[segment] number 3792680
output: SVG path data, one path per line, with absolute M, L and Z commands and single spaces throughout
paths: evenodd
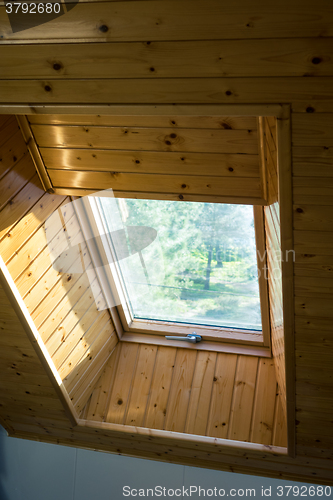
M 5 3 L 6 9 L 6 13 L 10 14 L 12 13 L 35 14 L 45 14 L 43 13 L 49 14 L 53 13 L 58 14 L 60 13 L 61 9 L 60 3 L 35 3 L 17 2 Z

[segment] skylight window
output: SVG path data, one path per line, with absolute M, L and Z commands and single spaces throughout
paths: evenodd
M 116 258 L 127 304 L 133 319 L 160 321 L 221 328 L 236 328 L 261 332 L 262 328 L 257 263 L 253 207 L 246 205 L 215 204 L 210 203 L 104 198 L 99 198 L 100 211 L 105 221 Z

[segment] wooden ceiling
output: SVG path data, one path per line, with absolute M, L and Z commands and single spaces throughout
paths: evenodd
M 330 0 L 301 0 L 274 2 L 236 0 L 232 2 L 212 0 L 175 0 L 119 2 L 81 2 L 67 14 L 46 24 L 12 34 L 4 6 L 0 6 L 1 45 L 0 54 L 3 67 L 0 82 L 2 112 L 27 115 L 45 113 L 45 104 L 54 106 L 47 109 L 47 114 L 78 113 L 65 106 L 97 104 L 108 109 L 114 105 L 174 105 L 191 104 L 248 105 L 287 104 L 291 110 L 292 171 L 293 179 L 293 239 L 289 245 L 295 249 L 294 277 L 289 286 L 294 289 L 296 380 L 296 457 L 274 456 L 263 447 L 258 451 L 237 451 L 209 444 L 203 439 L 200 447 L 189 441 L 181 444 L 146 435 L 143 431 L 126 435 L 121 429 L 106 430 L 105 423 L 73 427 L 68 423 L 57 396 L 50 394 L 47 378 L 43 377 L 37 357 L 32 350 L 24 351 L 22 332 L 4 297 L 2 303 L 1 370 L 8 375 L 8 388 L 2 386 L 2 421 L 14 436 L 89 447 L 138 456 L 253 474 L 332 484 L 333 437 L 332 433 L 333 381 L 331 352 L 333 343 L 332 314 L 332 222 L 333 72 L 332 67 L 333 5 Z M 23 182 L 26 168 L 12 159 L 16 150 L 25 163 L 21 147 L 11 138 L 13 148 L 4 152 L 7 163 L 3 176 L 11 175 L 9 184 L 3 183 L 2 220 L 3 242 L 10 240 L 7 228 L 20 227 L 25 241 L 40 214 L 37 201 L 43 196 L 46 206 L 57 203 L 51 195 L 37 194 L 41 187 Z M 98 53 L 117 54 L 119 41 L 137 54 L 140 46 L 146 57 L 141 64 L 136 60 L 123 69 L 112 60 L 104 61 L 95 72 Z M 166 54 L 164 42 L 174 43 L 177 47 L 170 56 Z M 210 57 L 215 42 L 219 48 L 219 61 Z M 156 48 L 162 55 L 146 56 L 148 48 Z M 64 42 L 71 45 L 72 52 L 61 51 Z M 38 383 L 42 385 L 37 396 L 32 393 Z M 14 235 L 18 245 L 24 245 L 20 235 Z M 47 403 L 39 401 L 43 390 Z M 21 225 L 14 222 L 23 217 Z M 183 57 L 191 49 L 193 54 Z M 120 128 L 131 124 L 117 124 Z M 28 215 L 35 204 L 33 215 Z
M 41 116 L 29 115 L 27 129 L 32 141 L 36 142 L 35 163 L 49 181 L 51 188 L 57 193 L 74 195 L 112 188 L 116 196 L 192 200 L 199 196 L 200 201 L 230 201 L 257 204 L 263 203 L 262 182 L 256 118 L 249 116 L 242 117 L 214 116 L 89 116 L 83 115 L 61 116 Z

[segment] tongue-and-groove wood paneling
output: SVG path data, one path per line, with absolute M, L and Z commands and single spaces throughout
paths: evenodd
M 286 446 L 287 438 L 284 413 L 280 410 L 281 398 L 278 390 L 273 359 L 202 351 L 190 351 L 186 349 L 120 342 L 109 360 L 101 377 L 97 383 L 90 399 L 83 411 L 84 418 L 97 422 L 106 422 L 199 435 L 279 446 Z
M 38 147 L 50 184 L 55 191 L 68 194 L 85 193 L 112 188 L 116 196 L 126 197 L 211 201 L 259 204 L 264 204 L 258 146 L 256 117 L 247 117 L 210 116 L 175 116 L 102 116 L 66 116 L 63 120 L 58 116 L 28 116 L 32 136 Z
M 66 258 L 60 271 L 53 266 L 50 256 L 50 247 L 55 248 L 61 244 L 61 229 L 55 232 L 53 239 L 49 242 L 45 230 L 45 220 L 59 209 L 66 223 L 71 229 L 71 235 L 78 235 L 81 229 L 68 197 L 45 193 L 43 189 L 15 118 L 11 116 L 6 119 L 2 116 L 1 137 L 7 139 L 1 146 L 0 179 L 1 210 L 0 215 L 0 253 L 35 324 L 70 395 L 75 390 L 76 399 L 86 402 L 91 393 L 86 388 L 95 382 L 106 361 L 117 343 L 117 337 L 108 311 L 103 310 L 103 296 L 93 269 L 87 249 L 82 244 L 82 251 L 86 256 L 86 266 L 91 269 L 89 279 L 86 274 L 74 274 L 71 268 L 76 259 L 80 259 L 79 250 L 70 259 Z
M 332 445 L 331 417 L 333 406 L 332 364 L 330 350 L 333 342 L 331 269 L 332 265 L 332 181 L 333 79 L 331 74 L 333 25 L 333 3 L 329 0 L 283 0 L 279 2 L 236 0 L 232 2 L 212 0 L 162 0 L 164 1 L 81 2 L 68 13 L 44 25 L 12 33 L 4 6 L 0 6 L 1 59 L 5 61 L 4 79 L 0 81 L 1 103 L 10 105 L 27 104 L 19 111 L 25 114 L 45 112 L 44 104 L 60 105 L 63 111 L 65 103 L 138 104 L 208 103 L 237 104 L 287 103 L 291 107 L 294 214 L 294 246 L 296 254 L 294 284 L 295 298 L 296 398 L 296 458 L 263 457 L 236 457 L 218 453 L 179 449 L 172 452 L 166 447 L 128 440 L 117 441 L 104 430 L 102 439 L 92 430 L 84 435 L 59 425 L 54 428 L 45 419 L 42 427 L 28 419 L 15 428 L 23 435 L 56 442 L 72 443 L 76 437 L 78 444 L 158 459 L 177 460 L 194 465 L 198 464 L 249 473 L 332 484 Z M 160 42 L 178 42 L 178 47 L 170 66 L 161 65 L 143 46 L 144 61 L 133 63 L 140 76 L 118 78 L 97 76 L 85 66 L 81 75 L 77 70 L 88 46 L 88 42 L 97 42 L 107 47 L 114 42 L 151 42 L 151 48 L 163 49 Z M 187 77 L 177 61 L 184 61 L 182 42 L 205 41 L 224 40 L 234 55 L 231 63 L 229 48 L 225 48 L 228 58 L 210 65 L 210 71 L 222 71 L 219 75 L 197 77 L 192 64 Z M 56 56 L 58 45 L 66 42 L 78 49 L 73 64 Z M 32 74 L 19 54 L 29 43 L 29 59 L 42 73 Z M 235 50 L 237 41 L 243 41 L 246 46 L 247 60 Z M 199 50 L 200 66 L 208 68 L 206 63 Z M 46 47 L 47 60 L 41 56 L 40 46 Z M 264 61 L 258 61 L 258 56 L 265 53 Z M 109 75 L 114 65 L 106 69 Z

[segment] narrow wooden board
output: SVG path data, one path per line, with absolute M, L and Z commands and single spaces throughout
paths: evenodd
M 175 131 L 171 128 L 110 127 L 84 126 L 73 126 L 59 125 L 55 126 L 41 125 L 32 125 L 32 130 L 39 147 L 80 148 L 91 148 L 117 150 L 148 151 L 168 151 L 222 153 L 247 154 L 258 154 L 257 135 L 255 130 L 237 130 L 183 129 Z
M 166 413 L 166 411 L 174 368 L 177 348 L 158 346 L 155 366 L 151 386 L 149 400 L 147 404 L 147 410 L 144 425 L 146 427 L 154 429 L 163 429 Z
M 34 261 L 47 245 L 48 241 L 48 237 L 46 237 L 45 224 L 39 227 L 16 253 L 7 265 L 13 279 L 17 280 L 27 267 Z M 16 206 L 12 212 L 13 218 L 17 222 L 30 210 L 41 197 L 44 193 L 42 189 L 36 174 L 33 180 L 34 182 L 30 182 L 19 194 L 12 202 Z M 65 220 L 69 219 L 72 215 L 68 209 L 68 199 L 65 199 L 59 207 L 60 209 L 66 206 L 66 211 L 62 211 Z M 7 205 L 4 211 L 8 208 L 8 212 L 10 212 L 11 205 Z M 7 228 L 10 232 L 11 227 Z M 37 187 L 34 183 L 36 181 Z
M 184 349 L 178 349 L 176 357 L 174 370 L 167 408 L 165 424 L 165 429 L 176 432 L 184 432 L 191 390 L 193 376 L 197 354 L 196 352 Z
M 120 349 L 120 344 L 118 343 L 110 357 L 108 361 L 97 385 L 94 389 L 88 409 L 86 417 L 88 420 L 103 421 L 106 415 L 108 401 L 112 387 L 113 380 L 116 374 L 116 368 L 118 360 Z
M 5 206 L 7 202 L 17 194 L 27 183 L 31 179 L 35 173 L 35 169 L 30 157 L 26 155 L 17 163 L 13 167 L 0 181 L 0 210 Z
M 298 203 L 297 205 L 294 205 L 294 213 L 293 215 L 294 227 L 296 230 L 317 231 L 325 231 L 329 232 L 332 231 L 333 225 L 333 215 L 331 207 L 324 205 L 307 205 Z M 333 181 L 332 183 L 332 194 L 333 192 Z
M 45 273 L 53 273 L 56 269 L 59 273 L 59 267 L 57 265 L 57 261 L 53 261 L 52 257 L 52 253 L 55 252 L 54 255 L 60 253 L 64 246 L 63 243 L 63 229 L 62 227 L 55 237 L 51 241 L 47 241 L 45 246 L 35 259 L 31 261 L 29 265 L 25 270 L 15 281 L 16 285 L 19 290 L 22 297 L 24 297 L 37 283 L 41 279 Z M 76 221 L 73 216 L 66 226 L 72 229 Z M 47 240 L 44 228 L 43 226 L 37 233 L 43 232 L 45 240 Z M 23 247 L 19 253 L 26 253 L 25 247 Z M 29 239 L 27 245 L 31 250 L 31 243 Z M 79 232 L 79 227 L 77 229 Z
M 257 379 L 258 362 L 258 358 L 246 356 L 240 356 L 238 360 L 234 384 L 233 398 L 230 410 L 230 422 L 228 432 L 228 438 L 243 441 L 250 441 L 250 432 L 254 400 L 254 396 Z
M 41 155 L 50 174 L 50 169 L 61 170 L 66 169 L 84 171 L 109 171 L 143 173 L 160 173 L 194 175 L 200 175 L 228 177 L 259 177 L 259 164 L 258 155 L 241 154 L 193 153 L 162 152 L 146 151 L 123 151 L 75 149 L 47 148 L 40 148 Z
M 65 198 L 57 195 L 52 195 L 45 193 L 39 201 L 31 209 L 28 214 L 23 217 L 13 228 L 9 233 L 10 237 L 5 239 L 1 243 L 1 255 L 4 261 L 7 263 L 31 236 L 42 224 L 48 216 L 52 214 L 54 210 L 60 206 L 64 199 Z
M 110 398 L 109 407 L 106 416 L 106 422 L 123 423 L 125 416 L 126 407 L 131 386 L 133 374 L 136 368 L 136 362 L 138 353 L 139 345 L 132 343 L 122 343 L 117 368 L 117 374 L 113 386 Z
M 261 358 L 259 358 L 258 372 L 253 411 L 251 426 L 251 430 L 250 441 L 269 445 L 272 444 L 273 429 L 277 387 L 274 359 L 269 360 Z
M 119 127 L 172 128 L 177 128 L 217 129 L 256 130 L 257 125 L 255 117 L 247 116 L 227 116 L 223 114 L 214 116 L 208 112 L 197 107 L 196 112 L 193 116 L 179 115 L 176 110 L 168 116 L 161 114 L 152 115 L 150 110 L 146 109 L 146 113 L 139 115 L 112 115 L 90 114 L 72 115 L 58 114 L 28 115 L 27 118 L 31 124 L 56 125 L 108 126 Z M 161 110 L 160 105 L 157 109 Z
M 117 104 L 157 104 L 194 104 L 198 103 L 205 104 L 274 104 L 284 102 L 291 103 L 292 111 L 304 113 L 310 105 L 318 112 L 333 112 L 333 77 L 314 77 L 310 78 L 298 77 L 265 78 L 255 77 L 250 78 L 191 78 L 191 92 L 189 92 L 189 82 L 187 78 L 136 79 L 56 80 L 49 80 L 42 84 L 41 80 L 0 80 L 0 91 L 3 103 L 27 104 L 32 103 L 39 104 L 106 104 L 110 103 Z
M 215 376 L 213 380 L 213 384 L 211 402 L 206 434 L 212 437 L 227 438 L 230 418 L 230 410 L 234 386 L 235 376 L 238 356 L 218 353 L 215 372 Z
M 83 337 L 77 340 L 77 342 L 73 347 L 72 351 L 68 351 L 64 354 L 59 352 L 59 350 L 53 355 L 52 359 L 62 380 L 66 379 L 66 386 L 69 393 L 78 381 L 83 369 L 82 365 L 88 365 L 93 356 L 98 355 L 98 346 L 101 347 L 107 339 L 101 334 L 104 330 L 109 328 L 112 334 L 113 326 L 110 322 L 110 316 L 108 311 L 101 311 L 92 325 L 85 333 Z
M 77 188 L 101 190 L 111 188 L 115 191 L 164 193 L 195 194 L 210 196 L 261 197 L 261 192 L 258 178 L 236 178 L 210 177 L 178 175 L 133 174 L 121 173 L 115 171 L 109 172 L 85 172 L 62 170 L 50 170 L 49 173 L 53 186 L 58 187 Z
M 284 414 L 283 407 L 281 401 L 281 396 L 279 393 L 276 397 L 276 403 L 274 421 L 273 436 L 272 441 L 274 446 L 280 446 L 287 447 L 287 431 L 286 422 Z
M 333 114 L 328 112 L 323 114 L 311 113 L 297 113 L 293 114 L 292 124 L 293 144 L 297 147 L 303 147 L 308 148 L 322 146 L 329 147 L 333 147 Z
M 27 154 L 27 149 L 20 130 L 17 130 L 12 137 L 7 140 L 4 145 L 1 146 L 0 161 L 0 179 L 19 161 L 21 160 L 23 156 Z
M 320 205 L 323 206 L 325 205 L 332 206 L 333 180 L 331 177 L 316 177 L 314 171 L 314 176 L 310 177 L 294 177 L 293 182 L 294 204 Z
M 185 432 L 191 434 L 206 435 L 207 426 L 211 400 L 212 389 L 214 382 L 214 376 L 217 354 L 212 352 L 200 351 L 202 352 L 198 352 L 193 379 L 190 399 L 185 428 Z
M 91 395 L 98 380 L 114 350 L 117 344 L 118 340 L 116 333 L 113 331 L 112 335 L 106 335 L 106 339 L 107 339 L 99 353 L 93 360 L 73 390 L 70 394 L 75 408 L 78 413 L 81 412 Z M 106 333 L 110 333 L 109 328 Z
M 45 295 L 43 295 L 43 299 L 31 314 L 32 317 L 37 327 L 40 328 L 43 323 L 49 319 L 50 321 L 52 313 L 63 298 L 75 284 L 78 279 L 80 278 L 80 274 L 75 274 L 67 273 L 65 274 L 61 274 L 60 279 L 53 282 L 53 286 L 51 290 Z M 32 308 L 34 304 L 32 301 Z
M 58 44 L 56 51 L 49 45 L 39 44 L 32 53 L 30 46 L 18 45 L 2 46 L 0 52 L 2 63 L 2 79 L 36 78 L 40 79 L 71 78 L 131 78 L 191 77 L 276 76 L 333 76 L 333 67 L 330 55 L 333 50 L 333 42 L 329 39 L 319 39 L 304 38 L 294 39 L 268 40 L 263 45 L 262 40 L 249 40 L 179 41 L 112 43 L 81 43 L 81 58 L 77 59 L 77 47 L 73 44 Z M 321 63 L 315 64 L 319 58 Z
M 125 419 L 125 425 L 143 426 L 150 389 L 155 363 L 157 351 L 157 347 L 143 344 L 139 348 L 136 370 L 134 376 Z
M 44 191 L 41 185 L 36 173 L 16 196 L 10 200 L 2 210 L 0 214 L 0 241 L 9 233 L 22 217 L 24 217 L 29 211 L 43 195 Z M 13 279 L 17 276 L 13 275 Z
M 52 356 L 58 351 L 56 355 L 60 361 L 61 357 L 63 361 L 74 348 L 98 317 L 100 313 L 98 310 L 94 299 L 89 304 L 90 288 L 90 283 L 89 288 L 82 296 L 73 308 L 74 314 L 68 314 L 63 320 L 56 330 L 55 329 L 50 337 L 48 337 L 49 331 L 54 327 L 53 322 L 45 322 L 40 328 L 41 333 L 45 339 L 46 345 L 49 353 Z M 82 284 L 82 279 L 78 282 Z M 75 312 L 79 312 L 76 316 Z
M 216 0 L 207 0 L 204 5 L 198 0 L 188 0 L 182 1 L 172 0 L 167 2 L 160 1 L 102 2 L 96 8 L 96 2 L 81 2 L 66 15 L 54 19 L 51 23 L 39 25 L 30 30 L 12 32 L 5 10 L 5 5 L 0 7 L 0 20 L 4 42 L 12 40 L 33 41 L 75 42 L 82 41 L 118 41 L 179 40 L 257 39 L 276 38 L 320 37 L 324 33 L 326 37 L 333 36 L 333 13 L 330 5 L 324 0 L 319 0 L 316 4 L 306 3 L 306 11 L 303 12 L 304 2 L 296 0 L 291 4 L 285 0 L 281 1 L 278 5 L 260 1 L 257 8 L 261 14 L 260 19 L 253 15 L 253 8 L 244 0 L 238 0 L 228 4 L 222 4 Z

